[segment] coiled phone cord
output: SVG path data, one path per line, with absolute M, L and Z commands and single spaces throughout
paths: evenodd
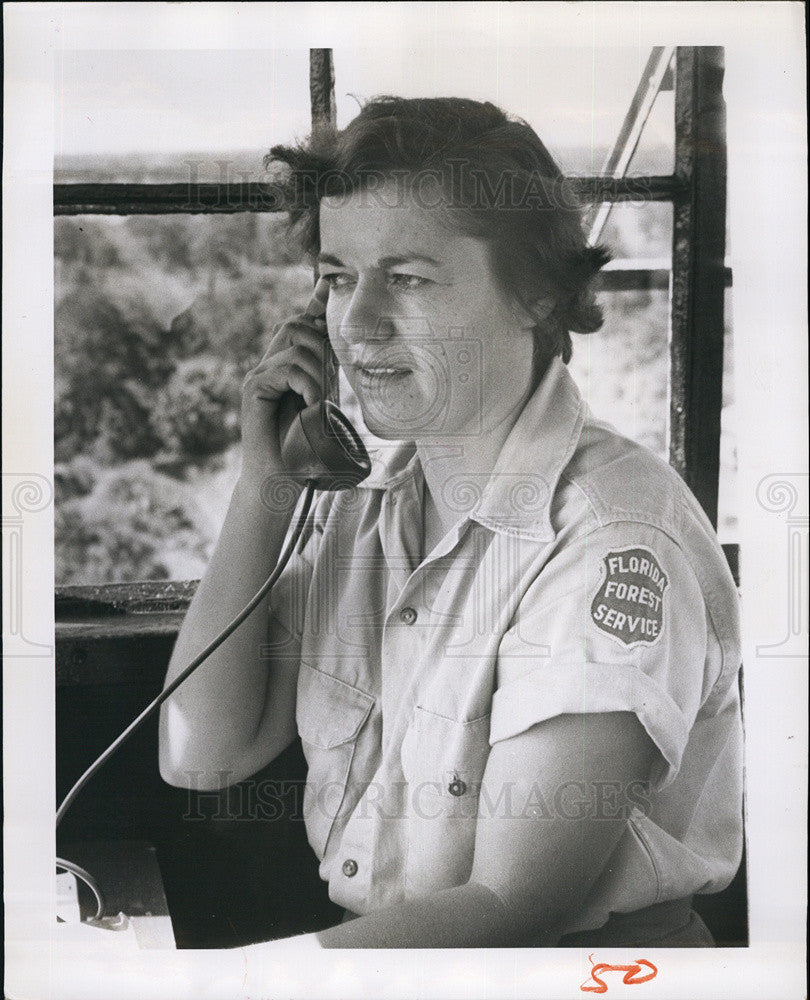
M 156 697 L 87 769 L 76 782 L 65 797 L 56 813 L 56 826 L 58 827 L 65 814 L 79 793 L 91 778 L 116 751 L 203 662 L 213 652 L 218 648 L 253 611 L 274 585 L 290 558 L 299 540 L 312 503 L 315 489 L 315 482 L 308 479 L 302 508 L 288 544 L 280 556 L 276 566 L 270 576 L 251 600 L 207 647 Z M 74 872 L 76 866 L 57 858 L 56 865 Z M 97 892 L 98 911 L 95 918 L 103 916 L 103 902 Z

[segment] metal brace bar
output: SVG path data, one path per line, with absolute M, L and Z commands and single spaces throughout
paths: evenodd
M 637 148 L 644 128 L 662 86 L 665 75 L 671 63 L 676 47 L 654 47 L 651 53 L 616 140 L 602 167 L 601 177 L 624 178 Z M 608 220 L 612 207 L 611 202 L 604 202 L 592 211 L 589 236 L 589 242 L 592 246 L 597 243 Z

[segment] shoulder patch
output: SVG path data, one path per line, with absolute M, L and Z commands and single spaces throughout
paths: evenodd
M 629 648 L 642 644 L 651 645 L 659 639 L 663 631 L 665 591 L 668 585 L 668 579 L 653 552 L 646 547 L 631 547 L 608 551 L 603 558 L 603 579 L 591 605 L 591 618 L 598 628 L 623 645 Z

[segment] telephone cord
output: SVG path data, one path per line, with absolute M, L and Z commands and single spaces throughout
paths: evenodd
M 68 809 L 84 786 L 115 752 L 204 661 L 208 656 L 218 648 L 252 612 L 273 586 L 289 560 L 301 536 L 313 499 L 315 488 L 314 482 L 308 479 L 302 508 L 288 544 L 280 556 L 276 566 L 270 576 L 253 598 L 222 631 L 133 721 L 87 769 L 76 782 L 63 800 L 56 813 L 57 828 Z M 68 863 L 58 860 L 58 865 L 75 871 L 76 866 L 68 868 Z M 103 905 L 97 896 L 102 913 Z

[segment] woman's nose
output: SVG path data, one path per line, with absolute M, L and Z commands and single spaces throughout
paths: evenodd
M 342 339 L 347 343 L 356 344 L 372 341 L 386 341 L 394 334 L 394 322 L 388 297 L 376 282 L 367 282 L 360 280 L 355 287 L 349 305 L 340 322 L 339 328 Z

